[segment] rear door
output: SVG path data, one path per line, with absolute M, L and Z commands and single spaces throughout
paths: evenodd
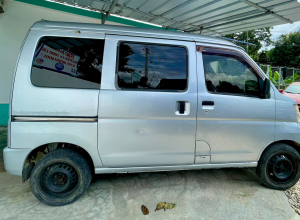
M 193 164 L 194 160 L 196 121 L 197 97 L 195 43 L 155 39 L 108 35 L 105 42 L 105 52 L 103 72 L 99 100 L 98 127 L 98 148 L 104 167 L 110 167 L 165 166 L 170 165 Z

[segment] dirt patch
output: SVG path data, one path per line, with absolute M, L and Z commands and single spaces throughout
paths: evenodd
M 298 183 L 296 185 L 289 189 L 285 191 L 285 193 L 288 198 L 288 200 L 291 206 L 295 211 L 297 213 L 300 215 L 300 181 L 298 181 Z

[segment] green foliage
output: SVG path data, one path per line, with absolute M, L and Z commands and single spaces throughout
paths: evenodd
M 270 81 L 276 86 L 279 84 L 272 78 L 270 78 Z
M 278 72 L 276 70 L 274 73 L 274 80 L 279 81 L 280 76 Z
M 296 72 L 294 75 L 294 80 L 295 82 L 300 80 L 300 72 Z
M 255 61 L 259 61 L 260 58 L 259 55 L 258 51 L 262 48 L 263 44 L 263 43 L 267 46 L 269 46 L 272 42 L 270 38 L 271 34 L 270 32 L 270 28 L 260 28 L 262 29 L 257 29 L 248 31 L 248 42 L 247 39 L 247 31 L 243 32 L 239 32 L 234 34 L 225 35 L 225 37 L 232 39 L 234 39 L 240 41 L 242 41 L 247 42 L 258 45 L 256 47 L 249 45 L 248 48 L 248 53 Z M 247 52 L 247 45 L 239 45 L 242 46 Z
M 272 83 L 277 87 L 279 86 L 279 78 L 280 78 L 280 86 L 285 88 L 286 87 L 292 83 L 294 83 L 292 82 L 297 80 L 295 79 L 300 79 L 300 72 L 296 72 L 294 75 L 294 79 L 293 80 L 293 76 L 286 77 L 286 78 L 287 79 L 283 80 L 282 76 L 281 79 L 279 74 L 278 71 L 275 71 L 274 74 L 271 68 L 270 69 L 269 74 L 269 78 Z
M 284 81 L 284 85 L 288 85 L 292 83 L 293 83 L 293 76 L 288 76 L 290 77 L 286 77 L 286 79 Z M 299 76 L 296 72 L 294 76 L 295 78 L 296 80 Z
M 262 51 L 259 55 L 259 60 L 258 61 L 259 63 L 268 64 L 269 63 L 268 58 L 266 52 L 267 51 Z
M 277 81 L 276 82 L 274 75 L 273 77 L 273 72 L 271 68 L 267 67 L 270 69 L 269 72 L 269 78 L 272 83 L 276 86 L 278 84 Z
M 268 66 L 269 70 L 269 77 L 272 78 L 273 76 L 273 72 L 271 68 L 269 67 Z
M 268 59 L 270 64 L 272 65 L 279 66 L 284 66 L 298 68 L 300 67 L 300 31 L 284 35 L 281 35 L 273 44 L 275 47 L 270 50 L 271 51 L 266 52 L 267 59 Z

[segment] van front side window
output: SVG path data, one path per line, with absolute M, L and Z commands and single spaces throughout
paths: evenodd
M 36 48 L 32 64 L 31 79 L 32 84 L 36 86 L 43 87 L 69 88 L 92 89 L 100 89 L 102 65 L 104 45 L 104 40 L 83 38 L 57 37 L 48 36 L 41 38 Z
M 158 45 L 142 43 L 135 43 L 121 42 L 119 46 L 117 78 L 118 87 L 122 89 L 152 90 L 182 91 L 187 89 L 187 51 L 184 47 L 162 45 Z
M 211 92 L 218 93 L 224 93 L 255 96 L 259 96 L 259 85 L 258 78 L 253 69 L 244 59 L 236 55 L 220 53 L 216 52 L 203 51 L 203 55 L 204 69 L 206 81 L 207 90 Z

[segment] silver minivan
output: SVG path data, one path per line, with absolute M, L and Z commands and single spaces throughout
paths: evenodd
M 242 48 L 222 39 L 180 32 L 105 25 L 41 21 L 34 24 L 30 29 L 23 43 L 17 62 L 13 81 L 10 104 L 10 118 L 8 128 L 8 145 L 4 150 L 5 167 L 8 173 L 21 176 L 24 182 L 30 178 L 30 184 L 33 194 L 41 201 L 50 205 L 64 205 L 73 202 L 81 196 L 90 184 L 93 174 L 183 170 L 234 167 L 256 167 L 258 177 L 268 187 L 274 189 L 286 189 L 296 184 L 300 176 L 300 116 L 296 102 L 280 94 L 264 73 Z

